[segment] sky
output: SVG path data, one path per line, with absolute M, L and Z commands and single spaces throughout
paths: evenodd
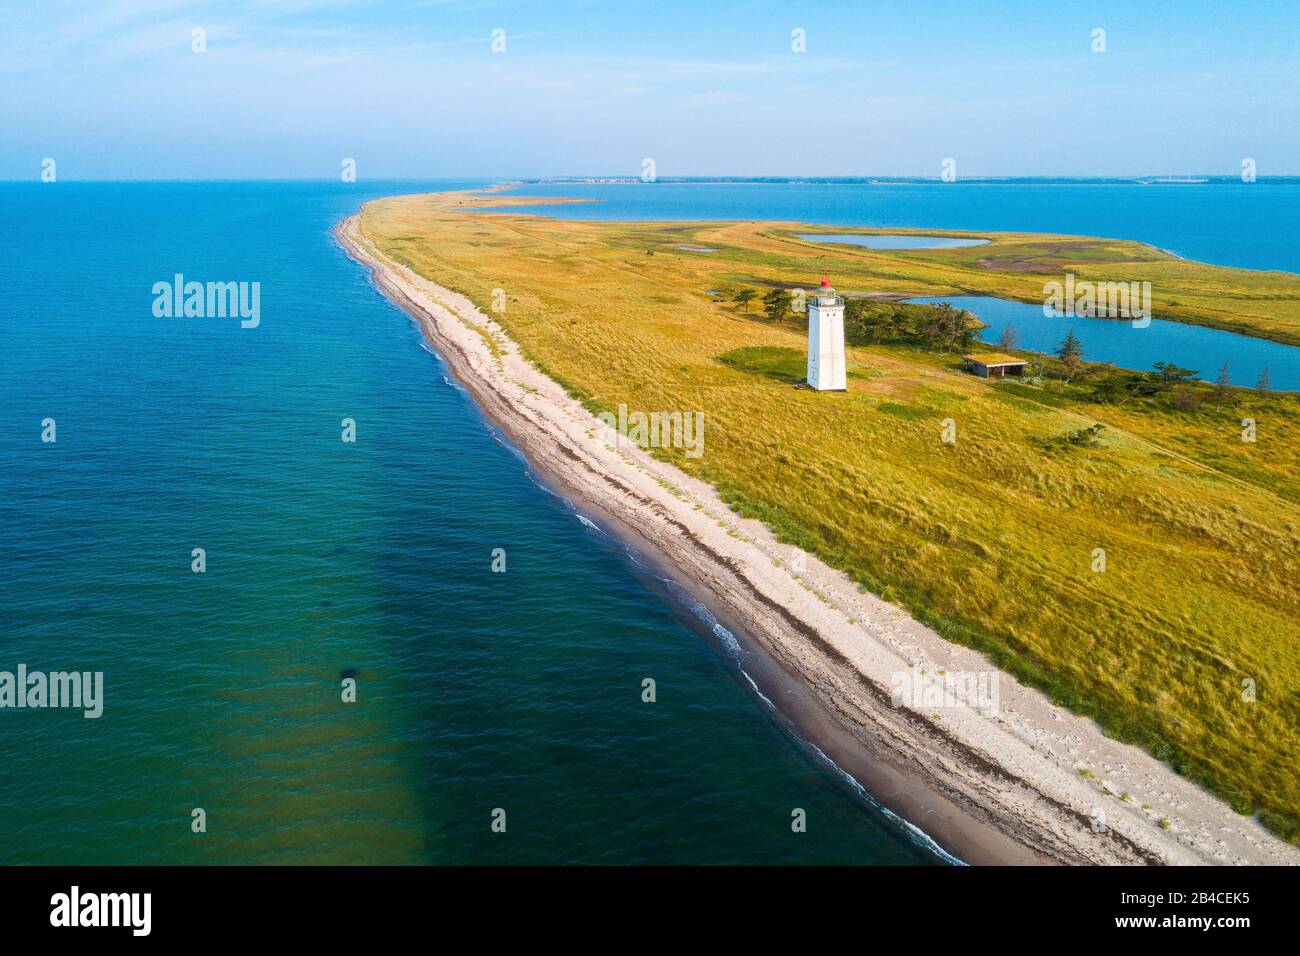
M 198 3 L 175 0 L 0 0 L 0 179 L 39 179 L 44 158 L 56 159 L 59 179 L 322 179 L 339 177 L 343 159 L 354 159 L 358 178 L 638 176 L 647 157 L 664 176 L 938 176 L 947 158 L 960 176 L 1238 175 L 1244 158 L 1255 159 L 1259 176 L 1300 175 L 1300 0 L 1269 2 L 923 2 L 790 2 L 535 0 L 224 0 Z

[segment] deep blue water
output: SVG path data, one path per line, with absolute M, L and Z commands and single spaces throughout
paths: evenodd
M 917 863 L 936 859 L 783 731 L 738 675 L 747 657 L 670 599 L 618 544 L 580 522 L 495 435 L 406 317 L 383 299 L 331 239 L 331 226 L 369 197 L 459 184 L 455 183 L 0 184 L 0 587 L 5 629 L 0 669 L 104 671 L 106 701 L 97 721 L 73 711 L 0 709 L 0 863 L 338 862 Z M 152 287 L 179 272 L 192 280 L 261 282 L 261 325 L 245 330 L 232 318 L 155 318 Z M 355 674 L 358 702 L 341 702 L 340 679 Z M 791 833 L 792 808 L 807 810 L 808 832 Z M 640 702 L 644 677 L 657 680 L 658 702 Z M 506 809 L 507 833 L 489 832 L 493 809 Z M 192 809 L 207 811 L 207 833 L 191 833 Z M 341 442 L 341 419 L 356 419 L 357 442 Z M 207 571 L 192 573 L 191 550 L 206 548 Z M 490 571 L 493 548 L 506 549 L 507 572 Z M 56 420 L 56 443 L 41 443 L 44 419 Z
M 1082 344 L 1086 361 L 1113 363 L 1121 367 L 1151 372 L 1154 363 L 1173 361 L 1178 365 L 1198 371 L 1201 379 L 1213 381 L 1226 361 L 1233 384 L 1253 387 L 1266 367 L 1274 390 L 1300 390 L 1300 348 L 1223 331 L 1152 318 L 1147 326 L 1127 320 L 1074 316 L 1045 316 L 1043 306 L 983 296 L 918 297 L 907 301 L 922 303 L 949 302 L 976 315 L 988 326 L 981 335 L 986 342 L 997 343 L 1006 327 L 1012 327 L 1018 348 L 1052 353 L 1072 329 Z
M 1300 272 L 1300 178 L 1244 182 L 1222 179 L 1199 185 L 1141 185 L 1137 183 L 982 183 L 978 182 L 883 184 L 693 183 L 666 182 L 625 184 L 540 183 L 523 185 L 511 192 L 528 196 L 564 196 L 600 200 L 596 203 L 527 210 L 534 213 L 572 219 L 659 220 L 780 220 L 846 226 L 1042 232 L 1138 240 L 1188 258 L 1235 267 Z

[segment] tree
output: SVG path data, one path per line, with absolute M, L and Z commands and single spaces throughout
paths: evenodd
M 749 303 L 752 302 L 757 295 L 757 290 L 750 288 L 743 288 L 734 295 L 733 301 L 742 311 L 749 311 Z
M 1016 348 L 1018 336 L 1015 327 L 1009 323 L 1003 329 L 999 337 L 997 344 L 1000 349 L 1004 351 L 1009 351 Z
M 974 330 L 971 326 L 969 312 L 953 308 L 950 303 L 945 302 L 933 307 L 917 321 L 917 334 L 923 344 L 931 350 L 951 352 L 968 350 L 974 342 Z
M 778 288 L 770 291 L 763 299 L 765 313 L 770 320 L 779 322 L 790 313 L 792 302 L 792 295 L 787 289 Z
M 895 312 L 899 307 L 892 304 L 866 301 L 862 299 L 848 299 L 845 305 L 845 334 L 846 342 L 853 345 L 876 344 L 893 337 L 898 331 L 898 325 L 900 318 Z
M 1065 370 L 1067 383 L 1083 370 L 1083 350 L 1082 345 L 1071 328 L 1068 333 L 1067 337 L 1055 351 Z
M 946 344 L 949 351 L 963 352 L 968 351 L 975 341 L 975 333 L 970 324 L 971 315 L 964 310 L 952 309 L 950 315 L 946 317 Z
M 1266 365 L 1262 370 L 1255 385 L 1256 391 L 1263 392 L 1270 392 L 1272 389 L 1269 373 L 1269 369 Z
M 1026 377 L 1035 384 L 1042 384 L 1042 378 L 1045 372 L 1047 359 L 1045 353 L 1036 350 L 1032 352 L 1033 359 L 1027 364 L 1026 371 Z
M 882 342 L 895 337 L 898 333 L 901 324 L 905 317 L 898 315 L 894 307 L 886 305 L 877 305 L 871 313 L 869 324 L 869 333 L 874 344 L 878 344 Z M 864 311 L 864 321 L 867 315 Z
M 1200 371 L 1181 368 L 1174 363 L 1158 362 L 1152 365 L 1159 377 L 1160 390 L 1165 390 L 1178 385 L 1184 385 L 1194 380 Z
M 1229 371 L 1229 363 L 1225 361 L 1219 371 L 1218 375 L 1215 380 L 1213 394 L 1215 400 L 1219 402 L 1224 402 L 1228 400 L 1231 395 L 1232 386 L 1232 382 Z

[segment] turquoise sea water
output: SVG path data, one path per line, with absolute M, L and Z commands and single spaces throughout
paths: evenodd
M 74 711 L 0 709 L 0 863 L 600 862 L 605 863 L 928 863 L 937 859 L 782 730 L 737 672 L 743 658 L 611 540 L 578 520 L 491 430 L 403 314 L 389 305 L 331 239 L 331 226 L 368 196 L 451 187 L 447 183 L 76 184 L 0 184 L 0 331 L 0 603 L 5 617 L 0 669 L 103 671 L 106 703 L 98 720 Z M 155 318 L 151 287 L 178 272 L 193 280 L 260 281 L 261 325 L 244 330 L 234 318 Z M 340 679 L 355 672 L 358 702 L 341 703 Z M 807 833 L 791 833 L 792 808 L 807 810 Z M 643 678 L 657 680 L 657 703 L 640 702 Z M 340 441 L 342 418 L 356 419 L 357 443 Z M 207 833 L 191 833 L 191 810 L 207 811 Z M 492 549 L 506 549 L 507 572 L 491 573 Z M 194 547 L 206 548 L 207 571 L 190 571 Z M 506 809 L 506 834 L 488 828 L 496 807 Z M 43 419 L 56 420 L 56 443 L 41 443 Z
M 338 862 L 929 863 L 939 859 L 913 834 L 870 804 L 771 715 L 741 674 L 747 655 L 699 609 L 538 483 L 424 346 L 417 328 L 382 298 L 330 237 L 331 226 L 369 197 L 477 184 L 388 181 L 384 183 L 0 184 L 0 526 L 1 669 L 104 671 L 104 716 L 88 721 L 77 711 L 0 709 L 0 863 Z M 954 207 L 950 221 L 899 221 L 842 205 L 840 187 L 690 186 L 654 208 L 598 207 L 626 218 L 782 218 L 839 224 L 1038 229 L 1144 236 L 1060 220 L 1060 194 L 1030 188 L 1016 224 L 1007 223 L 1005 199 L 989 200 L 982 224 L 973 210 Z M 152 286 L 179 273 L 192 280 L 260 282 L 260 326 L 244 330 L 235 318 L 155 318 Z M 1218 217 L 1222 242 L 1206 259 L 1244 254 L 1255 219 Z M 1260 265 L 1274 265 L 1295 252 L 1269 233 L 1256 244 Z M 357 703 L 340 701 L 340 679 L 358 680 Z M 807 810 L 808 832 L 791 833 L 792 808 Z M 208 833 L 191 833 L 193 808 L 207 810 Z M 207 572 L 191 572 L 191 549 L 206 548 Z M 356 420 L 356 444 L 340 441 L 342 418 Z M 641 703 L 641 681 L 657 681 L 658 702 Z M 506 549 L 507 572 L 491 573 L 492 549 Z M 488 828 L 496 807 L 507 810 L 506 834 Z M 57 442 L 41 443 L 44 419 L 56 420 Z M 1208 232 L 1184 235 L 1186 253 Z

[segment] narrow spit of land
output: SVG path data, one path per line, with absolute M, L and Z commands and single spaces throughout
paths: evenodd
M 1070 390 L 996 386 L 959 375 L 951 358 L 892 347 L 854 349 L 849 394 L 832 398 L 793 390 L 787 365 L 803 354 L 799 328 L 739 313 L 708 292 L 762 278 L 778 284 L 826 265 L 824 247 L 796 254 L 757 248 L 768 237 L 784 245 L 787 225 L 575 223 L 479 212 L 469 195 L 446 194 L 375 202 L 339 229 L 343 244 L 372 267 L 383 290 L 417 318 L 462 379 L 537 465 L 665 557 L 671 568 L 802 682 L 838 732 L 849 733 L 868 762 L 895 772 L 893 805 L 932 833 L 936 805 L 945 844 L 972 859 L 1048 859 L 1066 862 L 1295 862 L 1298 852 L 1148 753 L 1112 738 L 1062 704 L 1101 718 L 1246 808 L 1273 813 L 1279 830 L 1295 806 L 1295 719 L 1297 587 L 1300 508 L 1284 477 L 1295 474 L 1299 413 L 1295 397 L 1234 393 L 1232 405 L 1177 415 L 1158 407 L 1086 404 Z M 1052 692 L 1058 702 L 1003 675 L 999 713 L 892 705 L 889 690 L 898 672 L 988 671 L 988 658 Z M 635 408 L 708 411 L 707 453 L 699 459 L 612 445 L 591 413 L 624 402 Z M 850 250 L 832 268 L 860 293 L 934 294 L 939 283 L 900 285 L 898 253 Z M 1271 421 L 1270 446 L 1236 447 L 1243 408 Z M 1108 428 L 1098 446 L 1056 451 L 1053 439 L 1103 420 Z M 956 446 L 939 442 L 938 423 L 947 416 L 959 423 Z M 1112 566 L 1100 575 L 1090 567 L 1095 547 L 1105 547 Z M 495 289 L 506 290 L 507 312 L 491 311 Z M 794 568 L 795 545 L 820 556 Z M 1262 691 L 1247 703 L 1240 688 L 1247 677 Z M 720 250 L 708 256 L 674 248 L 685 244 Z

